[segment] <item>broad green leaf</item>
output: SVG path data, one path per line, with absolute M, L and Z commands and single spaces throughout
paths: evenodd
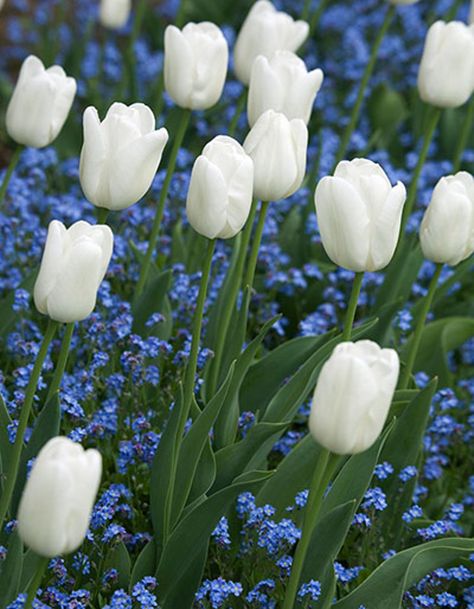
M 204 544 L 188 568 L 184 572 L 180 569 L 176 571 L 175 580 L 172 588 L 166 598 L 165 602 L 161 605 L 163 609 L 191 609 L 193 605 L 195 594 L 201 582 L 206 564 L 209 542 Z
M 149 332 L 145 325 L 152 314 L 157 313 L 165 314 L 164 310 L 166 296 L 171 284 L 172 274 L 172 270 L 167 270 L 149 279 L 142 294 L 136 297 L 132 305 L 133 319 L 133 331 L 143 336 Z M 158 329 L 163 324 L 157 324 Z
M 431 376 L 438 375 L 441 386 L 445 386 L 450 384 L 452 380 L 452 375 L 449 369 L 447 358 L 449 351 L 459 347 L 466 341 L 474 335 L 474 319 L 467 317 L 450 317 L 434 321 L 426 325 L 423 331 L 420 345 L 414 367 L 414 371 L 422 370 Z M 402 357 L 406 359 L 412 340 L 408 340 L 402 352 Z
M 104 565 L 104 571 L 111 569 L 116 569 L 118 574 L 118 586 L 122 588 L 127 589 L 129 585 L 131 573 L 131 561 L 129 553 L 124 543 L 121 541 L 111 549 L 107 555 Z
M 0 577 L 0 609 L 5 609 L 10 603 L 14 601 L 20 591 L 20 584 L 23 565 L 23 545 L 17 533 L 15 531 L 10 538 L 7 555 L 1 566 Z
M 186 511 L 190 505 L 198 500 L 207 493 L 214 483 L 216 476 L 216 470 L 217 470 L 215 454 L 212 448 L 210 439 L 208 439 L 205 444 L 194 477 L 188 500 L 188 504 L 184 511 Z
M 225 381 L 216 394 L 193 422 L 191 427 L 182 442 L 178 456 L 178 460 L 172 505 L 172 524 L 178 521 L 183 508 L 186 504 L 201 457 L 206 444 L 209 443 L 209 433 L 227 397 L 235 366 L 232 365 Z
M 400 609 L 404 592 L 426 575 L 435 569 L 446 567 L 452 564 L 456 564 L 463 558 L 467 559 L 474 550 L 474 539 L 450 538 L 432 541 L 403 551 L 388 559 L 372 572 L 367 579 L 352 592 L 334 604 L 334 609 L 353 609 L 362 605 L 367 609 Z
M 0 465 L 0 474 L 8 470 L 8 466 L 10 461 L 10 457 L 13 446 L 10 442 L 8 435 L 8 425 L 10 425 L 12 421 L 5 404 L 2 396 L 0 393 L 0 458 L 1 456 Z M 0 475 L 0 480 L 2 479 Z
M 130 578 L 130 584 L 129 589 L 132 590 L 133 586 L 147 576 L 153 576 L 156 570 L 156 564 L 157 548 L 154 540 L 152 539 L 143 548 L 135 561 Z
M 31 550 L 27 550 L 23 555 L 23 564 L 21 576 L 20 586 L 20 590 L 26 590 L 36 573 L 42 562 L 42 558 Z M 0 584 L 1 582 L 1 575 L 0 577 Z
M 160 561 L 157 571 L 157 577 L 160 584 L 160 595 L 161 601 L 166 601 L 174 592 L 175 587 L 180 585 L 176 578 L 176 571 L 184 573 L 191 567 L 198 556 L 205 558 L 203 550 L 207 545 L 209 539 L 218 522 L 235 500 L 240 493 L 244 491 L 255 492 L 266 478 L 270 476 L 271 472 L 252 472 L 240 477 L 229 486 L 212 495 L 200 504 L 183 519 L 179 523 L 170 536 L 162 552 Z
M 58 392 L 50 398 L 41 411 L 34 424 L 33 430 L 28 444 L 23 449 L 11 504 L 11 513 L 16 514 L 26 479 L 28 462 L 37 456 L 42 447 L 52 438 L 59 435 L 61 415 Z

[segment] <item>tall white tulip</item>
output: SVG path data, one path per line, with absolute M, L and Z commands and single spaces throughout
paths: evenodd
M 18 518 L 18 532 L 23 542 L 39 555 L 50 558 L 75 551 L 82 543 L 86 535 L 93 506 L 100 482 L 102 469 L 102 457 L 96 449 L 83 450 L 82 446 L 65 437 L 54 437 L 40 451 L 33 466 L 19 505 Z
M 325 177 L 318 183 L 315 194 L 315 203 L 319 228 L 324 249 L 331 260 L 340 266 L 356 272 L 380 270 L 388 265 L 394 253 L 399 236 L 403 208 L 406 198 L 406 189 L 400 181 L 394 188 L 380 165 L 366 159 L 355 159 L 351 161 L 342 161 L 337 165 L 334 175 Z
M 315 99 L 323 81 L 323 72 L 319 69 L 308 72 L 304 61 L 290 51 L 278 51 L 269 59 L 262 55 L 258 56 L 253 63 L 249 87 L 247 111 L 250 126 L 253 126 L 261 114 L 270 109 L 284 113 L 288 119 L 300 118 L 308 125 Z
M 189 23 L 181 30 L 172 25 L 168 26 L 165 31 L 164 46 L 164 78 L 166 91 L 177 105 L 183 108 L 194 110 L 202 110 L 210 108 L 217 103 L 221 96 L 226 78 L 228 63 L 228 45 L 219 27 L 209 21 L 199 23 Z
M 107 225 L 91 225 L 83 221 L 76 222 L 68 229 L 59 221 L 55 220 L 50 223 L 39 273 L 34 288 L 34 299 L 37 309 L 42 313 L 59 322 L 69 323 L 85 319 L 94 310 L 98 288 L 105 275 L 112 254 L 113 244 L 113 233 Z
M 258 0 L 251 8 L 238 34 L 234 49 L 234 68 L 238 79 L 245 85 L 249 84 L 253 62 L 260 55 L 270 58 L 278 50 L 296 51 L 306 39 L 309 33 L 309 24 L 304 21 L 294 21 L 291 16 L 281 11 L 277 11 L 271 2 L 267 0 Z
M 466 172 L 458 172 L 457 174 L 441 178 L 434 189 L 430 203 L 424 215 L 420 230 L 420 237 L 421 245 L 425 258 L 437 263 L 442 263 L 454 266 L 474 253 L 474 179 L 472 175 Z
M 336 454 L 355 454 L 365 451 L 374 443 L 381 432 L 389 411 L 399 374 L 399 359 L 396 351 L 389 349 L 381 349 L 377 343 L 367 340 L 355 342 L 343 342 L 338 345 L 322 368 L 318 380 L 313 399 L 309 422 L 309 428 L 312 435 L 323 447 Z
M 300 187 L 306 171 L 306 160 L 308 137 L 308 132 L 304 121 L 300 119 L 289 120 L 285 115 L 272 110 L 268 110 L 260 116 L 246 138 L 243 145 L 245 150 L 254 162 L 254 196 L 263 201 L 274 201 L 288 197 Z
M 426 39 L 418 76 L 418 87 L 421 99 L 428 103 L 441 108 L 457 107 L 463 105 L 470 97 L 474 90 L 474 25 L 469 26 L 461 22 L 454 22 L 446 23 L 439 20 L 430 27 Z
M 104 27 L 111 29 L 120 29 L 127 23 L 131 10 L 131 0 L 100 0 L 99 20 Z
M 233 237 L 241 230 L 247 219 L 251 208 L 253 187 L 253 163 L 240 144 L 232 138 L 227 136 L 218 136 L 205 146 L 202 153 L 196 160 L 193 167 L 187 199 L 186 211 L 189 222 L 198 233 L 210 239 L 219 238 L 225 239 Z
M 150 187 L 160 163 L 163 151 L 168 139 L 168 131 L 164 128 L 156 130 L 156 122 L 152 110 L 142 103 L 136 103 L 130 106 L 120 103 L 114 103 L 109 109 L 104 120 L 100 121 L 97 110 L 91 106 L 85 110 L 83 120 L 84 141 L 80 161 L 80 179 L 82 188 L 88 200 L 97 206 L 113 210 L 119 210 L 129 207 L 143 197 Z
M 42 148 L 52 143 L 62 129 L 71 108 L 76 91 L 76 82 L 74 78 L 67 76 L 62 67 L 55 65 L 46 69 L 40 59 L 33 55 L 29 55 L 24 61 L 20 70 L 19 77 L 15 87 L 6 112 L 6 128 L 9 135 L 19 144 L 36 148 Z

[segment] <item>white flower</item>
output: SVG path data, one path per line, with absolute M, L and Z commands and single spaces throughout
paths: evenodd
M 98 288 L 104 277 L 112 254 L 113 244 L 113 235 L 111 229 L 104 225 L 91 225 L 83 221 L 76 222 L 68 230 L 60 221 L 54 220 L 50 224 L 39 273 L 34 288 L 34 299 L 37 309 L 42 313 L 57 321 L 67 323 L 85 319 L 94 310 Z
M 324 249 L 331 260 L 340 266 L 353 271 L 377 271 L 388 265 L 394 253 L 399 236 L 403 208 L 406 197 L 406 189 L 400 181 L 393 187 L 384 171 L 378 164 L 366 159 L 355 159 L 349 162 L 344 160 L 337 165 L 334 176 L 324 177 L 318 184 L 315 194 L 315 200 L 318 224 Z
M 234 236 L 241 230 L 247 219 L 251 208 L 253 185 L 253 163 L 240 144 L 235 140 L 226 136 L 218 136 L 208 143 L 203 150 L 202 155 L 198 157 L 193 167 L 186 208 L 188 219 L 195 230 L 209 239 L 220 238 L 230 238 Z
M 8 106 L 6 116 L 6 126 L 8 134 L 19 144 L 36 148 L 42 148 L 52 143 L 62 129 L 71 108 L 76 91 L 76 81 L 72 78 L 67 76 L 62 67 L 56 65 L 46 69 L 40 59 L 30 54 L 23 62 L 18 79 Z
M 129 207 L 143 197 L 150 187 L 158 168 L 164 148 L 168 140 L 168 132 L 163 128 L 155 130 L 155 118 L 150 108 L 140 102 L 130 106 L 120 103 L 114 103 L 109 109 L 104 120 L 100 122 L 97 110 L 93 107 L 89 107 L 85 110 L 83 120 L 84 140 L 80 162 L 80 179 L 82 188 L 88 200 L 97 206 L 113 210 L 119 210 Z
M 127 23 L 131 10 L 131 0 L 101 0 L 100 4 L 99 19 L 103 26 L 110 29 L 121 29 Z

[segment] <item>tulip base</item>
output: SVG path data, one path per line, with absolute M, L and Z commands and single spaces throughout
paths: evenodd
M 6 172 L 2 183 L 0 187 L 0 204 L 2 203 L 5 197 L 8 186 L 13 173 L 18 163 L 23 147 L 24 146 L 18 145 L 15 150 L 12 156 Z

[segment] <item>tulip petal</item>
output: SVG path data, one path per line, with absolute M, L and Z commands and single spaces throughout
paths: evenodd
M 379 210 L 378 208 L 376 217 L 372 219 L 371 228 L 370 257 L 369 265 L 367 270 L 373 272 L 381 269 L 388 265 L 395 251 L 398 242 L 400 230 L 403 209 L 406 198 L 406 190 L 404 185 L 399 181 L 396 186 L 392 188 L 385 202 Z
M 35 305 L 39 312 L 43 314 L 47 314 L 47 300 L 49 295 L 55 286 L 58 266 L 60 267 L 64 259 L 65 241 L 67 239 L 65 226 L 57 220 L 53 220 L 49 225 L 47 237 L 39 271 L 34 288 L 34 299 Z

